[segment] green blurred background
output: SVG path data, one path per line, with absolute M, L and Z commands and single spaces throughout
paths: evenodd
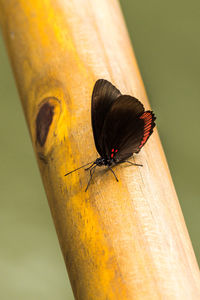
M 150 101 L 151 105 L 157 116 L 157 125 L 187 225 L 197 258 L 200 262 L 200 184 L 199 180 L 200 162 L 200 143 L 199 139 L 200 121 L 200 8 L 200 0 L 141 1 L 123 0 L 121 4 Z M 0 35 L 0 95 L 2 108 L 0 112 L 1 148 L 0 149 L 1 165 L 0 182 L 0 235 L 1 239 L 0 248 L 0 296 L 1 300 L 37 300 L 74 299 L 67 276 L 63 259 L 61 253 L 34 155 L 12 73 L 1 35 Z

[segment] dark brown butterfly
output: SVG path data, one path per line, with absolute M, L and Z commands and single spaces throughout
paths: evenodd
M 114 165 L 125 162 L 138 166 L 143 166 L 126 160 L 136 153 L 138 153 L 147 141 L 150 136 L 153 132 L 153 128 L 155 127 L 155 116 L 152 111 L 145 111 L 141 102 L 134 97 L 127 95 L 122 95 L 119 90 L 108 81 L 103 79 L 98 79 L 95 84 L 92 95 L 91 111 L 93 134 L 96 148 L 100 156 L 96 160 L 78 168 L 64 175 L 66 176 L 77 170 L 90 164 L 92 165 L 85 170 L 90 170 L 90 179 L 85 191 L 87 191 L 93 175 L 97 166 L 107 166 L 118 182 L 118 180 L 112 168 Z

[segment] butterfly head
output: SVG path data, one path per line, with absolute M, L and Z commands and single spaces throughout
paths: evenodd
M 95 162 L 95 163 L 97 166 L 101 166 L 105 165 L 106 166 L 111 166 L 114 162 L 114 160 L 112 158 L 110 159 L 99 157 L 101 158 L 97 158 Z

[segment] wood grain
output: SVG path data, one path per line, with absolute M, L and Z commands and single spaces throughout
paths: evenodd
M 114 0 L 0 0 L 0 14 L 1 24 L 17 83 L 29 129 L 58 236 L 74 293 L 76 299 L 125 299 L 200 299 L 200 280 L 199 271 L 165 158 L 157 132 L 155 132 L 139 155 L 135 156 L 135 162 L 144 164 L 143 168 L 120 166 L 115 168 L 119 183 L 115 181 L 111 173 L 99 168 L 87 193 L 84 192 L 89 176 L 83 169 L 64 178 L 65 173 L 97 158 L 97 154 L 92 134 L 90 110 L 92 89 L 96 80 L 102 78 L 109 80 L 120 89 L 122 93 L 133 95 L 141 100 L 148 110 L 149 105 L 118 2 Z

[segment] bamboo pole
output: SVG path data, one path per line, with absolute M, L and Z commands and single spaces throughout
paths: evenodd
M 149 108 L 148 101 L 117 0 L 11 0 L 0 0 L 0 15 L 2 28 L 15 75 L 24 110 L 56 229 L 74 293 L 76 299 L 200 299 L 200 280 L 198 267 L 157 132 L 150 139 L 140 154 L 136 156 L 135 161 L 144 164 L 143 168 L 119 166 L 115 169 L 120 180 L 117 184 L 111 174 L 99 169 L 87 193 L 84 192 L 89 177 L 83 169 L 64 178 L 64 173 L 97 158 L 92 134 L 90 115 L 91 94 L 95 81 L 100 78 L 108 79 L 124 93 L 133 95 L 141 100 Z

